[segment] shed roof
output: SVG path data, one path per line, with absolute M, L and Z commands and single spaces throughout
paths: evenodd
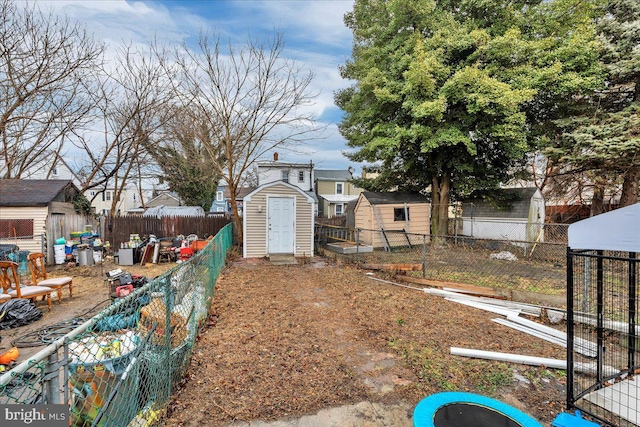
M 78 189 L 71 180 L 43 180 L 9 179 L 0 179 L 0 206 L 11 207 L 22 207 L 45 206 L 56 199 L 58 195 L 68 189 L 72 189 L 74 193 L 79 193 Z
M 353 177 L 349 170 L 325 170 L 315 169 L 314 173 L 316 180 L 329 181 L 350 181 Z
M 361 193 L 372 205 L 387 204 L 412 203 L 430 203 L 425 196 L 417 192 L 370 192 L 366 191 Z
M 575 249 L 607 250 L 629 252 L 640 252 L 640 226 L 640 202 L 636 204 L 615 210 L 582 220 L 570 225 L 568 229 L 568 244 L 570 248 Z
M 271 187 L 279 185 L 283 185 L 299 192 L 306 197 L 309 201 L 314 203 L 318 203 L 318 199 L 314 192 L 310 191 L 305 191 L 296 186 L 281 180 L 279 181 L 275 181 L 268 183 L 262 185 L 254 189 L 249 193 L 244 196 L 243 201 L 247 202 L 251 201 L 252 196 Z
M 478 197 L 471 197 L 463 202 L 462 209 L 462 217 L 471 217 L 514 218 L 528 218 L 532 198 L 540 190 L 536 187 L 527 187 L 525 188 L 506 188 L 499 190 L 500 194 L 509 199 L 514 199 L 511 203 L 511 209 L 498 209 L 490 202 Z
M 205 216 L 205 212 L 203 208 L 199 206 L 169 206 L 159 205 L 161 206 L 152 207 L 148 208 L 143 214 L 144 217 L 155 216 L 159 218 L 165 216 Z

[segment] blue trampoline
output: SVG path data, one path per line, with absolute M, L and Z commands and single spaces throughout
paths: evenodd
M 461 392 L 443 392 L 427 397 L 419 402 L 414 411 L 413 420 L 415 427 L 544 427 L 540 423 L 530 416 L 500 401 L 476 394 Z

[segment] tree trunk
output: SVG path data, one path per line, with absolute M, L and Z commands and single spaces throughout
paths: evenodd
M 593 197 L 592 196 L 590 216 L 594 216 L 603 213 L 604 207 L 604 184 L 600 180 L 596 180 L 594 184 Z
M 446 236 L 448 231 L 448 212 L 450 193 L 451 179 L 449 174 L 444 174 L 441 176 L 434 176 L 432 180 L 432 215 L 431 222 L 432 236 L 437 237 Z
M 638 203 L 638 186 L 640 179 L 640 167 L 633 167 L 628 169 L 624 175 L 624 179 L 623 183 L 622 192 L 619 204 L 619 207 L 623 207 L 631 205 Z
M 239 214 L 237 201 L 236 200 L 236 194 L 237 192 L 235 187 L 230 185 L 229 187 L 231 202 L 233 218 L 234 227 L 236 228 L 237 236 L 237 245 L 242 248 L 243 240 L 242 219 Z

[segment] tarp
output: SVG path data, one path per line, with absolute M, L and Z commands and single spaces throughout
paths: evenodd
M 26 325 L 40 319 L 43 314 L 41 310 L 37 308 L 31 300 L 19 298 L 11 299 L 0 305 L 0 329 L 4 330 Z
M 571 249 L 581 249 L 635 252 L 640 252 L 640 202 L 633 205 L 618 209 L 583 220 L 570 225 L 568 231 L 568 244 Z
M 205 212 L 203 208 L 199 206 L 166 206 L 162 205 L 158 206 L 149 208 L 144 212 L 143 216 L 147 217 L 151 216 L 159 218 L 166 216 L 205 216 Z

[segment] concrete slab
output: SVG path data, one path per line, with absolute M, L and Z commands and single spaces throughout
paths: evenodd
M 358 245 L 347 243 L 327 243 L 327 249 L 334 252 L 342 254 L 346 254 L 367 253 L 373 251 L 373 247 L 368 245 Z
M 368 402 L 361 402 L 354 405 L 349 405 L 321 410 L 316 414 L 288 420 L 280 420 L 269 422 L 260 421 L 242 422 L 235 422 L 224 427 L 381 427 L 385 426 L 404 427 L 413 427 L 412 415 L 415 405 L 403 404 L 390 405 Z
M 289 254 L 275 254 L 269 256 L 269 261 L 270 261 L 272 265 L 294 265 L 298 264 L 297 260 L 296 259 L 293 255 Z

